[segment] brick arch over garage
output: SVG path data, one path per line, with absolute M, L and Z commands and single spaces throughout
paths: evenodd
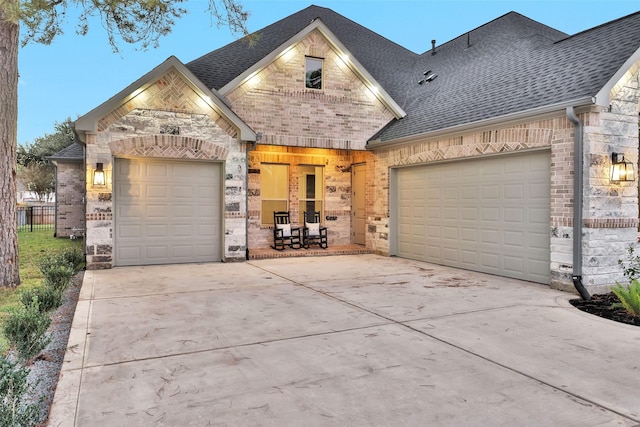
M 114 157 L 139 157 L 204 160 L 226 160 L 229 153 L 229 148 L 211 142 L 196 138 L 177 135 L 160 134 L 162 135 L 150 135 L 138 136 L 116 141 L 109 143 L 109 147 L 111 152 Z

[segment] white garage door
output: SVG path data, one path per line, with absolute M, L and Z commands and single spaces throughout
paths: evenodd
M 197 162 L 163 161 L 144 159 L 116 159 L 114 173 L 115 237 L 115 266 L 221 261 L 221 165 L 216 163 Z
M 550 233 L 549 228 L 550 160 L 548 152 L 544 151 L 399 169 L 397 173 L 398 198 L 397 213 L 397 256 L 542 283 L 550 283 Z

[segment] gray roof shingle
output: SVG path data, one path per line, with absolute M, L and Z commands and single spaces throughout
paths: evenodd
M 209 88 L 219 89 L 262 59 L 299 32 L 318 17 L 407 113 L 406 117 L 392 122 L 371 139 L 385 142 L 431 132 L 570 101 L 595 96 L 640 46 L 640 12 L 571 36 L 532 20 L 515 12 L 511 12 L 437 47 L 435 56 L 429 50 L 420 55 L 410 51 L 326 8 L 310 6 L 259 31 L 260 37 L 253 47 L 240 40 L 209 53 L 186 65 Z M 438 75 L 431 83 L 417 84 L 427 69 Z
M 413 89 L 407 93 L 406 105 L 398 101 L 408 114 L 404 119 L 393 122 L 372 139 L 386 141 L 431 132 L 478 121 L 595 96 L 621 66 L 640 46 L 640 13 L 632 15 L 569 37 L 516 13 L 512 12 L 469 33 L 471 46 L 467 48 L 466 34 L 439 48 L 433 57 L 429 52 L 422 55 L 412 76 L 413 80 L 405 83 Z M 421 85 L 416 84 L 423 70 L 432 69 L 438 76 L 433 82 Z
M 49 161 L 50 160 L 61 162 L 76 162 L 84 160 L 84 148 L 80 143 L 75 142 L 70 145 L 56 153 L 48 157 Z

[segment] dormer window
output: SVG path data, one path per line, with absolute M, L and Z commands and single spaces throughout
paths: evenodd
M 306 57 L 306 75 L 305 84 L 306 88 L 313 89 L 322 89 L 322 77 L 323 59 L 311 57 Z

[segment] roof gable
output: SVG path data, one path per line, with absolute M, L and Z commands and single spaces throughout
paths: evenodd
M 315 31 L 319 32 L 341 60 L 365 85 L 374 96 L 387 107 L 397 119 L 404 117 L 406 114 L 402 109 L 386 91 L 382 85 L 375 79 L 355 57 L 338 39 L 320 19 L 316 19 L 292 37 L 288 39 L 274 50 L 237 76 L 218 90 L 222 95 L 226 95 L 230 92 L 248 81 L 266 67 L 275 61 L 280 57 L 285 55 L 297 44 L 306 38 Z
M 395 92 L 395 74 L 397 70 L 412 67 L 418 55 L 366 28 L 328 9 L 316 6 L 311 6 L 257 31 L 257 40 L 252 44 L 239 40 L 211 52 L 187 64 L 188 68 L 209 87 L 220 89 L 270 54 L 280 51 L 292 40 L 316 21 L 320 21 L 334 41 L 339 41 L 340 47 L 377 81 L 392 98 L 396 100 L 399 93 Z
M 176 57 L 172 56 L 165 61 L 102 104 L 81 117 L 74 122 L 75 129 L 81 141 L 85 143 L 85 134 L 90 133 L 95 133 L 105 126 L 104 122 L 109 120 L 108 115 L 116 116 L 123 115 L 134 108 L 136 98 L 157 83 L 158 79 L 172 72 L 177 73 L 181 78 L 197 95 L 197 101 L 201 107 L 209 107 L 219 115 L 231 126 L 236 129 L 239 139 L 246 141 L 255 141 L 256 135 L 226 104 L 217 92 L 209 89 L 180 62 Z

